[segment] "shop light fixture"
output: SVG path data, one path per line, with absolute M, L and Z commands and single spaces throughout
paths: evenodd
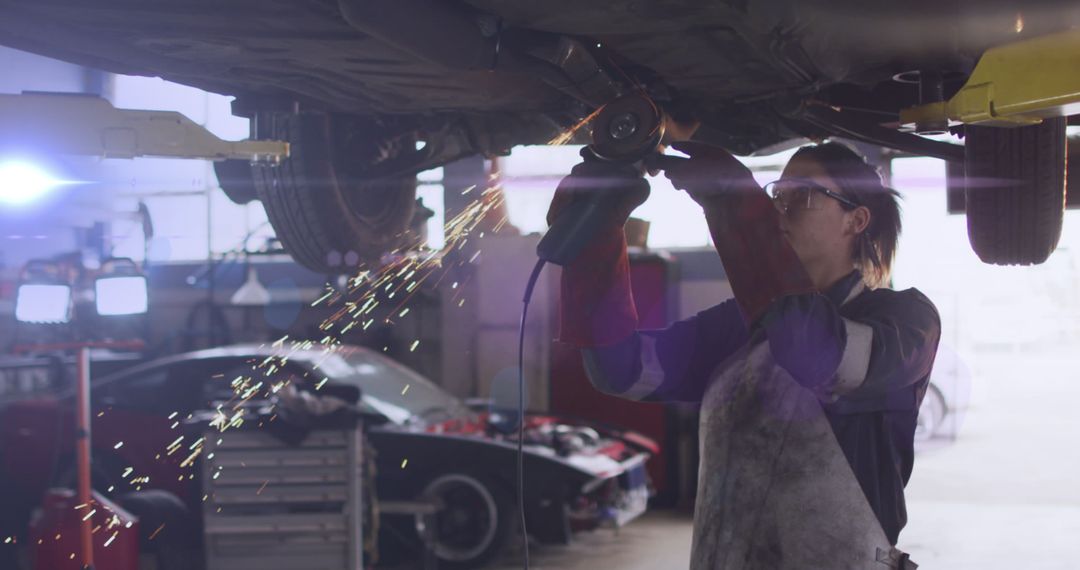
M 144 276 L 99 277 L 95 282 L 95 298 L 98 315 L 108 316 L 142 314 L 148 311 L 148 292 L 147 281 Z
M 72 289 L 65 278 L 62 269 L 56 263 L 44 260 L 31 260 L 22 268 L 16 293 L 15 316 L 17 321 L 27 323 L 50 324 L 62 324 L 70 321 L 72 314 Z
M 117 316 L 143 314 L 148 311 L 148 285 L 147 280 L 133 260 L 126 258 L 111 258 L 102 262 L 102 274 L 96 278 L 94 284 L 96 309 L 98 314 L 104 316 Z
M 15 316 L 18 321 L 28 323 L 51 324 L 61 324 L 69 322 L 71 318 L 71 290 L 70 286 L 59 284 L 24 283 L 19 285 L 16 296 L 16 303 Z

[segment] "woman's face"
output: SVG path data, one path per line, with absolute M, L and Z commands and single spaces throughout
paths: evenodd
M 802 263 L 809 270 L 823 264 L 830 267 L 840 264 L 851 264 L 854 241 L 860 231 L 864 231 L 869 219 L 869 212 L 864 208 L 846 211 L 840 201 L 816 191 L 811 193 L 809 208 L 805 200 L 794 201 L 780 217 L 781 230 L 785 234 Z M 828 174 L 824 167 L 815 160 L 807 157 L 796 157 L 789 162 L 783 171 L 781 179 L 805 179 L 835 193 L 843 194 L 838 185 Z

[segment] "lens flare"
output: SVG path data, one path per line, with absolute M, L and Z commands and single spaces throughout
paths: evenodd
M 0 162 L 0 202 L 12 205 L 20 205 L 29 203 L 43 196 L 65 182 L 56 178 L 45 170 L 29 162 L 13 160 Z

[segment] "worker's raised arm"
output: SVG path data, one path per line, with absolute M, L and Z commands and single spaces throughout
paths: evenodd
M 689 155 L 689 160 L 666 167 L 664 172 L 675 188 L 686 191 L 703 209 L 715 247 L 722 261 L 737 303 L 750 322 L 756 322 L 772 302 L 787 295 L 814 292 L 815 288 L 788 240 L 781 231 L 779 213 L 769 196 L 757 183 L 749 169 L 728 152 L 716 146 L 693 142 L 678 142 L 671 147 Z
M 576 166 L 559 184 L 547 215 L 548 225 L 553 225 L 563 215 L 573 214 L 570 210 L 588 203 L 591 196 L 604 194 L 613 199 L 605 200 L 606 205 L 614 210 L 608 215 L 587 220 L 602 226 L 592 229 L 592 239 L 563 268 L 560 290 L 560 317 L 559 340 L 580 347 L 609 345 L 625 338 L 637 328 L 638 316 L 631 296 L 627 247 L 623 228 L 631 212 L 648 198 L 649 186 L 641 171 L 632 165 L 588 159 Z
M 586 161 L 577 167 L 561 182 L 547 219 L 551 224 L 564 209 L 574 207 L 574 197 L 600 191 L 626 197 L 618 202 L 618 210 L 603 227 L 597 229 L 592 240 L 573 261 L 564 267 L 561 279 L 559 340 L 581 348 L 589 378 L 599 390 L 618 396 L 639 400 L 699 401 L 710 372 L 722 359 L 746 342 L 746 327 L 738 306 L 731 300 L 663 330 L 637 332 L 638 320 L 631 292 L 627 248 L 623 227 L 631 211 L 645 199 L 649 187 L 640 174 L 625 164 Z
M 622 226 L 632 210 L 645 199 L 635 200 L 635 184 L 644 184 L 639 175 L 616 163 L 586 162 L 577 167 L 560 185 L 548 217 L 551 224 L 562 208 L 572 207 L 571 196 L 600 187 L 627 197 L 610 227 L 601 229 L 577 259 L 565 266 L 561 283 L 560 340 L 582 347 L 588 375 L 598 389 L 618 396 L 639 400 L 700 401 L 712 369 L 747 341 L 747 318 L 754 321 L 774 299 L 790 294 L 814 290 L 793 251 L 779 231 L 777 213 L 767 195 L 758 186 L 749 170 L 725 151 L 713 147 L 681 143 L 675 146 L 692 157 L 669 168 L 667 174 L 677 188 L 684 189 L 703 207 L 717 248 L 736 293 L 736 299 L 662 331 L 637 332 L 637 314 L 631 296 L 628 260 Z
M 615 344 L 582 349 L 586 373 L 595 387 L 605 393 L 629 399 L 647 401 L 700 402 L 712 371 L 747 341 L 747 331 L 742 314 L 734 300 L 729 300 L 687 319 L 675 323 L 666 329 L 637 331 Z

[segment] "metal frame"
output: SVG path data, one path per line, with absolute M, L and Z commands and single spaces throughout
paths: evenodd
M 279 161 L 289 156 L 288 142 L 251 140 L 224 141 L 179 112 L 118 109 L 105 99 L 92 95 L 48 93 L 25 93 L 17 95 L 0 95 L 0 150 L 13 150 L 96 156 L 103 158 L 132 158 L 144 156 L 214 160 L 243 159 L 254 161 Z
M 1040 123 L 1043 118 L 1065 116 L 1080 113 L 1080 33 L 1080 29 L 1063 32 L 1015 42 L 989 49 L 984 53 L 964 86 L 949 100 L 909 108 L 901 110 L 901 123 L 919 130 L 922 125 L 942 124 L 946 122 L 1000 126 L 1022 126 Z

